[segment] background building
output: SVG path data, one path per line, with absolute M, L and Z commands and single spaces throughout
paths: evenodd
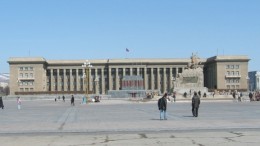
M 46 60 L 43 58 L 31 58 L 10 58 L 8 62 L 10 67 L 10 94 L 72 94 L 70 93 L 77 94 L 84 93 L 86 86 L 83 76 L 85 69 L 81 67 L 85 60 Z M 120 90 L 122 85 L 122 80 L 124 76 L 141 76 L 143 79 L 144 90 L 159 91 L 160 93 L 169 92 L 173 86 L 173 80 L 178 77 L 178 73 L 182 73 L 185 68 L 190 64 L 191 60 L 189 59 L 109 59 L 89 60 L 93 66 L 89 71 L 89 90 L 94 94 L 106 94 L 108 90 Z M 204 85 L 210 89 L 216 89 L 225 90 L 229 89 L 247 90 L 247 84 L 246 79 L 248 71 L 248 62 L 249 60 L 247 56 L 216 56 L 208 59 L 199 59 L 199 66 L 203 68 L 204 72 Z
M 253 71 L 248 73 L 249 79 L 249 90 L 252 91 L 260 91 L 260 72 L 258 71 Z
M 8 95 L 9 93 L 9 74 L 7 73 L 0 73 L 0 95 L 5 94 L 3 95 Z

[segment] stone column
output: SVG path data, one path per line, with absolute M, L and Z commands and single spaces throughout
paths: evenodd
M 70 91 L 74 91 L 74 87 L 73 76 L 73 71 L 74 70 L 70 69 Z
M 95 76 L 93 79 L 92 74 L 92 68 L 88 68 L 89 74 L 89 93 L 94 93 L 93 88 L 93 84 L 94 86 L 93 82 L 95 78 Z
M 160 93 L 161 89 L 161 83 L 160 80 L 161 82 L 160 73 L 160 68 L 157 68 L 157 88 Z
M 67 85 L 66 78 L 66 69 L 63 69 L 63 90 L 66 91 L 67 91 L 66 88 L 66 83 Z
M 123 70 L 123 78 L 126 74 L 126 69 L 125 68 L 121 69 Z
M 112 73 L 112 69 L 110 67 L 108 71 L 109 79 L 109 90 L 110 90 L 114 89 L 112 88 L 113 86 L 113 82 Z
M 155 85 L 154 80 L 154 75 L 153 68 L 151 68 L 151 90 L 154 90 L 154 83 Z
M 167 71 L 167 68 L 162 69 L 164 70 L 163 73 L 163 90 L 165 94 L 167 91 L 167 73 L 166 75 Z
M 76 69 L 76 91 L 80 91 L 80 79 L 81 77 L 79 75 L 79 69 Z
M 98 73 L 98 69 L 95 69 L 95 94 L 99 94 L 99 80 Z
M 173 77 L 172 72 L 172 66 L 170 69 L 169 79 L 170 81 L 170 89 L 173 88 L 173 79 L 172 81 Z
M 119 82 L 119 77 L 118 73 L 119 69 L 117 68 L 115 68 L 116 73 L 115 77 L 116 81 L 116 90 L 119 90 L 119 85 L 120 87 Z
M 102 94 L 105 94 L 105 81 L 104 68 L 101 69 L 101 73 L 102 87 Z
M 61 69 L 57 69 L 57 91 L 61 91 L 61 82 L 60 74 L 59 70 Z
M 86 88 L 86 75 L 85 77 L 86 73 L 86 69 L 84 67 L 82 70 L 82 74 L 83 86 L 83 90 L 85 94 Z
M 176 78 L 178 75 L 178 67 L 176 67 Z
M 139 76 L 140 72 L 140 68 L 137 67 L 137 76 Z
M 144 89 L 147 90 L 148 90 L 148 80 L 147 73 L 147 69 L 148 68 L 144 67 Z
M 133 69 L 134 68 L 130 67 L 130 76 L 134 75 L 133 74 Z
M 49 70 L 51 71 L 51 91 L 55 91 L 55 81 L 53 73 L 53 69 Z

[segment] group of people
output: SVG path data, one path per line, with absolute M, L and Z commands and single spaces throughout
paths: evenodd
M 74 95 L 71 95 L 71 105 L 74 106 L 75 105 L 74 100 L 75 102 Z M 64 103 L 65 101 L 65 96 L 63 94 L 62 99 Z M 55 100 L 54 98 L 55 102 L 57 101 L 56 97 Z M 60 96 L 57 98 L 60 99 Z
M 17 97 L 17 107 L 20 111 L 21 107 L 21 101 L 20 97 Z M 2 97 L 0 95 L 0 108 L 4 109 L 4 106 Z
M 259 91 L 257 92 L 252 92 L 254 93 L 250 92 L 249 94 L 249 97 L 250 101 L 260 101 L 260 92 Z
M 166 92 L 158 101 L 158 108 L 160 112 L 160 120 L 167 120 L 167 99 L 168 97 Z M 200 103 L 200 98 L 198 94 L 196 93 L 198 92 L 194 92 L 194 94 L 192 98 L 192 113 L 193 117 L 198 117 L 198 111 Z

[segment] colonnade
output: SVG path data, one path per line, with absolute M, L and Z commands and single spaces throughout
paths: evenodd
M 144 90 L 156 90 L 161 92 L 161 93 L 170 91 L 173 86 L 174 79 L 176 78 L 177 74 L 182 72 L 184 69 L 184 67 L 165 67 L 161 66 L 151 67 L 114 67 L 108 66 L 110 67 L 94 67 L 89 70 L 89 91 L 94 94 L 106 94 L 108 90 L 121 90 L 121 82 L 124 76 L 142 76 L 144 83 Z M 48 85 L 47 91 L 73 91 L 77 92 L 81 91 L 81 92 L 86 90 L 85 78 L 83 76 L 85 70 L 81 68 L 72 68 L 67 69 L 61 68 L 51 68 L 47 69 L 47 87 Z

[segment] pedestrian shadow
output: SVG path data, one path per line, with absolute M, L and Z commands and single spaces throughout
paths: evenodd
M 149 119 L 151 120 L 160 121 L 160 119 L 158 119 L 152 118 L 154 119 Z
M 183 117 L 194 117 L 192 116 L 188 116 L 184 115 Z

